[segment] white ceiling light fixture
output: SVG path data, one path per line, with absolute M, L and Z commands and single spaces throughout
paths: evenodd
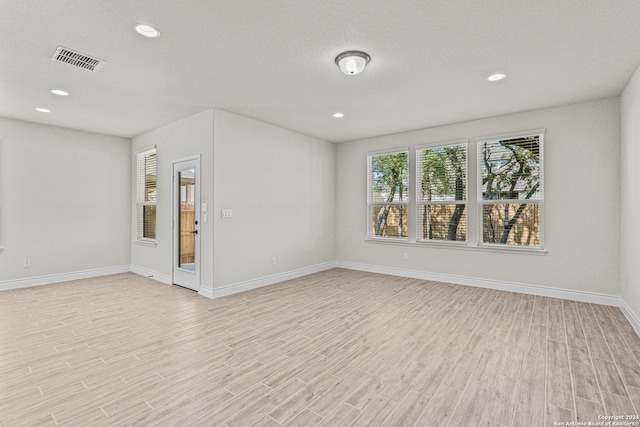
M 343 73 L 347 75 L 356 75 L 361 73 L 370 60 L 370 56 L 366 53 L 361 51 L 348 51 L 341 53 L 335 58 L 335 62 Z
M 151 26 L 143 24 L 136 24 L 134 27 L 135 31 L 141 35 L 148 38 L 156 38 L 160 37 L 160 32 L 156 29 Z
M 34 109 L 36 110 L 36 111 L 44 113 L 49 113 L 52 111 L 49 109 L 41 107 L 38 107 Z
M 333 114 L 333 117 L 336 118 L 342 118 L 344 117 L 344 113 L 338 112 L 337 112 Z
M 50 93 L 60 96 L 68 96 L 69 94 L 69 93 L 63 90 L 59 89 L 53 89 L 49 91 L 52 92 Z
M 507 77 L 506 74 L 502 73 L 494 73 L 487 78 L 488 81 L 492 82 L 496 82 L 504 79 Z

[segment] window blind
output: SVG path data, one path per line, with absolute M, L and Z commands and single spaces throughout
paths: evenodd
M 447 241 L 466 241 L 467 174 L 467 143 L 461 144 L 416 148 L 416 178 L 418 233 L 417 239 L 424 241 L 432 240 Z
M 156 208 L 157 186 L 157 174 L 156 149 L 152 149 L 138 154 L 137 159 L 137 227 L 139 239 L 150 239 L 155 240 L 156 236 Z
M 541 214 L 543 206 L 543 190 L 542 157 L 543 133 L 502 139 L 487 139 L 478 141 L 478 157 L 479 167 L 478 192 L 479 212 L 481 216 L 481 242 L 487 244 L 496 244 L 522 246 L 542 246 L 542 231 Z
M 407 238 L 407 227 L 409 192 L 409 183 L 408 150 L 403 151 L 391 152 L 377 154 L 368 155 L 368 187 L 367 191 L 368 209 L 368 221 L 369 237 Z

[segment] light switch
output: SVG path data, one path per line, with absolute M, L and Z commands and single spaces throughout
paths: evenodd
M 227 218 L 232 218 L 233 214 L 232 210 L 230 209 L 222 209 L 221 214 L 222 218 L 229 219 Z
M 202 212 L 207 212 L 208 210 L 208 204 L 206 203 L 202 203 L 201 209 L 202 207 Z
M 209 215 L 205 214 L 203 216 L 203 223 L 206 223 L 204 224 L 208 223 L 208 216 Z

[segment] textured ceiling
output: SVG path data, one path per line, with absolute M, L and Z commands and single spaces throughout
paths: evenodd
M 640 0 L 627 0 L 445 1 L 423 0 L 241 0 L 229 1 L 195 0 L 184 2 L 172 0 L 0 0 L 0 116 L 116 135 L 130 137 L 209 108 L 220 108 L 334 142 L 344 141 L 474 119 L 619 95 L 640 63 Z M 96 74 L 50 60 L 58 44 L 107 61 Z M 372 61 L 361 76 L 342 75 L 334 62 L 336 54 L 353 48 L 369 52 Z M 151 24 L 161 31 L 162 37 L 150 41 L 133 32 L 134 23 Z M 499 70 L 509 74 L 506 80 L 493 84 L 486 81 L 487 75 Z M 55 87 L 69 91 L 71 96 L 61 99 L 48 92 Z M 35 107 L 51 108 L 51 114 L 36 113 Z M 345 112 L 343 120 L 331 118 L 334 111 Z

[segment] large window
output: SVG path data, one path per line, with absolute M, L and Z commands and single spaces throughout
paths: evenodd
M 542 147 L 543 135 L 541 133 L 503 139 L 478 139 L 478 189 L 479 214 L 481 225 L 481 243 L 505 245 L 537 247 L 542 246 L 542 228 L 541 224 L 543 201 Z
M 156 201 L 157 185 L 156 150 L 152 149 L 138 154 L 137 159 L 137 221 L 138 239 L 144 239 L 155 240 L 156 236 Z
M 377 237 L 406 239 L 408 235 L 407 223 L 408 219 L 409 182 L 408 150 L 368 155 L 368 237 Z
M 467 147 L 466 142 L 452 145 L 420 148 L 416 148 L 416 165 L 418 230 L 417 241 L 466 241 L 467 172 Z

